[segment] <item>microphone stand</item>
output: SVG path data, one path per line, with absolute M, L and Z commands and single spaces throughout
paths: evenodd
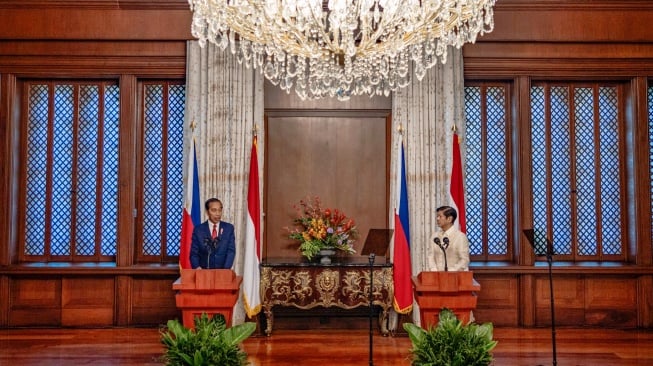
M 434 243 L 441 249 L 443 253 L 445 266 L 444 271 L 448 271 L 448 268 L 446 250 L 449 245 L 449 240 L 448 236 L 443 238 L 443 243 L 441 243 L 439 238 L 437 237 L 433 239 Z
M 217 243 L 219 239 L 219 235 L 218 237 L 210 239 L 205 239 L 205 245 L 207 248 L 208 255 L 207 256 L 207 264 L 206 269 L 210 269 L 210 263 L 211 257 L 213 253 L 216 249 L 217 247 Z
M 373 266 L 375 258 L 375 254 L 371 253 L 369 256 L 370 274 L 370 280 L 369 303 L 369 366 L 373 366 L 373 293 L 374 289 L 373 270 Z
M 553 360 L 553 366 L 557 365 L 556 339 L 555 320 L 554 301 L 553 282 L 552 271 L 553 251 L 553 247 L 551 242 L 548 238 L 546 239 L 547 247 L 546 256 L 548 264 L 549 275 L 550 289 L 550 297 L 551 319 L 552 342 Z

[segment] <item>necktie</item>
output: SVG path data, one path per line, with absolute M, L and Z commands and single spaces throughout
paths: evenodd
M 215 239 L 217 236 L 217 226 L 215 223 L 213 226 L 212 235 L 212 239 Z

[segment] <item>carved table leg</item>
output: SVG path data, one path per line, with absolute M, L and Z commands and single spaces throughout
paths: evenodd
M 271 336 L 273 325 L 273 315 L 272 308 L 271 306 L 269 307 L 264 307 L 264 312 L 266 316 L 266 321 L 267 325 L 266 328 L 265 333 L 267 336 Z

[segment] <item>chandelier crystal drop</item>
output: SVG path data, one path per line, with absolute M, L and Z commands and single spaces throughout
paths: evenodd
M 411 78 L 409 74 L 411 62 L 416 77 L 420 81 L 429 69 L 440 60 L 445 63 L 448 45 L 459 48 L 466 43 L 474 43 L 478 35 L 491 32 L 494 26 L 493 9 L 496 0 L 189 0 L 193 16 L 191 31 L 203 48 L 209 41 L 224 50 L 228 45 L 237 59 L 248 67 L 258 68 L 268 80 L 288 93 L 292 88 L 302 100 L 330 97 L 346 100 L 352 95 L 389 95 L 393 90 L 409 85 Z

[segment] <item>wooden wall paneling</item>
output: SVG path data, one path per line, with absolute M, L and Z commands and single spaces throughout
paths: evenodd
M 360 238 L 355 245 L 356 252 L 360 253 L 369 228 L 388 228 L 388 193 L 387 128 L 389 111 L 279 111 L 272 113 L 268 111 L 266 133 L 266 216 L 265 236 L 266 240 L 265 257 L 300 257 L 297 244 L 287 238 L 288 231 L 283 228 L 292 227 L 296 213 L 293 205 L 310 196 L 319 196 L 325 208 L 339 209 L 355 221 L 360 233 Z
M 530 114 L 526 111 L 530 111 L 530 78 L 523 76 L 513 79 L 514 87 L 510 89 L 514 95 L 508 96 L 513 101 L 511 104 L 513 120 L 510 124 L 514 131 L 512 139 L 519 139 L 515 144 L 518 152 L 532 151 L 531 141 L 527 137 L 531 135 Z M 533 250 L 525 235 L 523 234 L 523 230 L 533 228 L 533 215 L 532 208 L 528 205 L 519 205 L 519 211 L 515 219 L 517 240 L 515 241 L 516 253 L 513 258 L 519 265 L 533 265 L 535 257 Z M 527 174 L 521 174 L 517 179 L 517 199 L 521 202 L 527 202 L 532 199 L 532 178 Z M 532 171 L 531 160 L 525 157 L 523 153 L 515 154 L 517 161 L 517 169 L 528 172 Z
M 639 314 L 638 325 L 640 327 L 649 328 L 653 327 L 653 275 L 646 275 L 638 277 L 638 306 L 637 313 Z
M 650 67 L 653 56 L 653 46 L 649 43 L 630 43 L 626 44 L 610 43 L 605 44 L 549 43 L 528 42 L 524 43 L 500 43 L 486 42 L 466 45 L 462 48 L 465 64 L 464 74 L 466 79 L 483 77 L 502 78 L 512 78 L 516 76 L 530 76 L 536 78 L 554 78 L 577 79 L 590 77 L 603 80 L 626 80 L 633 76 L 645 76 L 650 75 Z
M 131 276 L 116 276 L 115 281 L 115 293 L 116 295 L 114 313 L 115 311 L 115 324 L 118 326 L 127 326 L 131 324 L 132 314 L 132 299 L 133 295 L 132 286 L 133 282 Z
M 628 133 L 628 138 L 632 140 L 635 157 L 631 162 L 632 166 L 628 167 L 633 173 L 636 183 L 633 188 L 629 188 L 629 201 L 632 206 L 628 208 L 633 213 L 629 216 L 638 218 L 642 223 L 641 225 L 633 225 L 627 228 L 629 233 L 628 252 L 628 259 L 630 263 L 651 266 L 653 262 L 653 233 L 651 229 L 653 226 L 652 203 L 650 199 L 636 199 L 640 197 L 650 197 L 653 184 L 649 164 L 641 164 L 650 161 L 650 147 L 653 141 L 649 141 L 649 128 L 648 93 L 649 79 L 645 77 L 637 77 L 632 81 L 627 106 L 627 110 L 633 110 L 635 113 L 626 113 L 626 118 L 631 124 L 631 129 Z
M 9 243 L 11 242 L 8 237 L 10 229 L 9 221 L 10 213 L 10 200 L 4 198 L 9 196 L 9 191 L 12 186 L 8 167 L 10 161 L 9 158 L 12 145 L 11 135 L 9 133 L 11 124 L 8 120 L 8 113 L 11 109 L 11 104 L 10 100 L 12 94 L 8 89 L 6 74 L 0 73 L 0 121 L 8 121 L 0 124 L 0 161 L 3 161 L 0 165 L 0 198 L 5 203 L 0 208 L 0 266 L 9 264 Z
M 5 328 L 8 324 L 8 316 L 10 304 L 10 291 L 9 287 L 10 281 L 9 277 L 5 275 L 0 275 L 0 328 Z
M 520 276 L 518 285 L 519 287 L 518 297 L 519 301 L 519 325 L 522 326 L 531 327 L 535 325 L 536 308 L 535 297 L 535 280 L 534 275 L 526 274 Z
M 9 291 L 10 301 L 8 319 L 8 326 L 61 326 L 61 278 L 50 276 L 46 278 L 24 278 L 20 277 L 12 278 Z
M 503 0 L 497 2 L 494 11 L 495 28 L 492 32 L 481 37 L 476 41 L 532 42 L 536 41 L 545 42 L 570 42 L 574 41 L 591 42 L 601 42 L 616 41 L 623 42 L 653 40 L 653 30 L 650 26 L 650 15 L 653 10 L 653 4 L 648 0 L 592 0 L 590 5 L 584 0 Z
M 52 8 L 37 6 L 33 8 L 14 9 L 0 8 L 0 18 L 4 20 L 0 24 L 0 33 L 3 39 L 55 39 L 128 40 L 139 41 L 146 40 L 185 40 L 192 39 L 190 28 L 192 14 L 188 9 L 136 9 L 126 10 L 104 9 L 86 9 L 78 7 L 60 8 Z
M 17 248 L 10 244 L 15 242 L 16 232 L 16 227 L 12 222 L 11 218 L 17 214 L 18 207 L 17 196 L 18 186 L 18 173 L 19 165 L 17 157 L 18 151 L 17 147 L 19 140 L 18 134 L 20 124 L 18 111 L 20 111 L 19 99 L 20 93 L 18 89 L 16 77 L 11 74 L 0 74 L 0 140 L 2 144 L 0 151 L 0 199 L 3 203 L 0 207 L 0 266 L 5 266 L 10 264 L 13 258 L 17 256 Z
M 475 279 L 481 284 L 481 290 L 477 293 L 478 297 L 477 309 L 473 311 L 477 323 L 491 322 L 497 326 L 517 326 L 519 322 L 518 280 L 517 276 L 487 275 L 475 275 Z
M 123 146 L 135 146 L 132 150 L 122 147 L 119 152 L 119 179 L 118 226 L 118 245 L 116 259 L 117 266 L 128 266 L 134 264 L 135 230 L 133 223 L 135 217 L 143 214 L 136 211 L 136 195 L 135 186 L 131 183 L 136 180 L 137 162 L 135 158 L 137 156 L 135 138 L 140 135 L 137 132 L 137 78 L 132 75 L 123 75 L 120 79 L 120 124 L 119 137 L 120 141 L 130 141 Z
M 138 42 L 120 41 L 111 41 L 99 42 L 87 41 L 35 40 L 31 41 L 4 40 L 0 42 L 0 69 L 18 77 L 59 77 L 63 78 L 102 77 L 116 78 L 121 74 L 132 74 L 143 77 L 168 77 L 181 78 L 185 77 L 186 42 L 182 40 L 176 41 L 142 41 Z
M 555 315 L 556 325 L 578 325 L 584 323 L 585 309 L 585 285 L 583 276 L 554 276 L 553 281 Z M 536 276 L 535 281 L 535 326 L 551 326 L 550 295 L 550 284 L 548 276 Z
M 180 311 L 177 309 L 175 301 L 175 294 L 172 288 L 172 283 L 177 279 L 170 277 L 160 277 L 149 276 L 145 277 L 134 277 L 132 280 L 132 293 L 131 297 L 132 301 L 131 308 L 132 318 L 129 324 L 136 325 L 163 325 L 170 319 L 181 319 Z
M 585 293 L 585 302 L 586 312 L 584 321 L 584 325 L 597 326 L 637 327 L 637 287 L 638 283 L 636 278 L 595 276 L 591 277 L 587 276 L 584 281 Z
M 110 277 L 62 277 L 61 296 L 61 326 L 110 326 L 114 325 L 114 304 L 116 296 L 114 278 Z

